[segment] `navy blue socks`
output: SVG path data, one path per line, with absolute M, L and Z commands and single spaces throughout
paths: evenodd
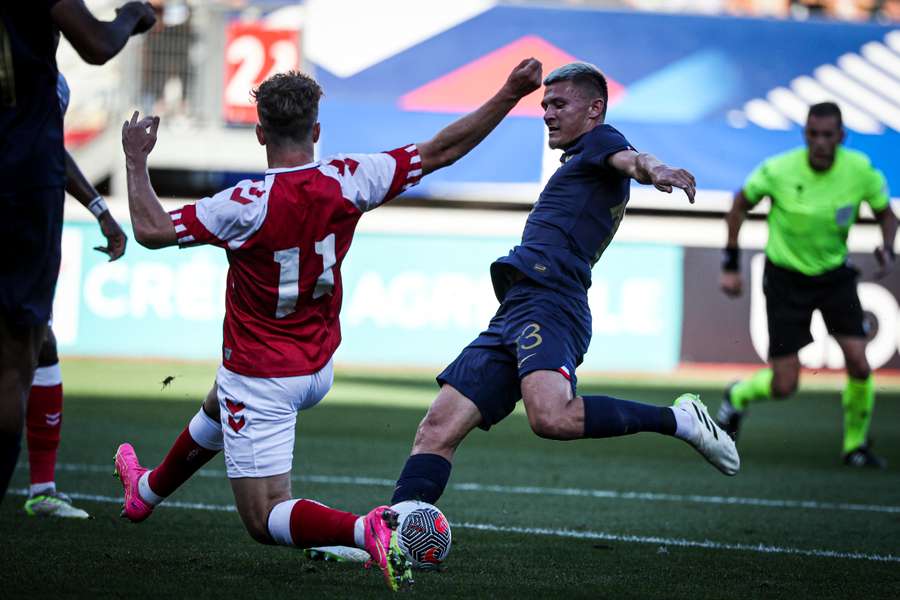
M 649 431 L 673 436 L 676 429 L 676 420 L 671 408 L 622 400 L 607 396 L 584 396 L 585 424 L 585 438 L 603 438 L 620 436 Z
M 419 500 L 430 503 L 435 504 L 442 494 L 449 479 L 451 468 L 451 463 L 441 456 L 434 454 L 416 454 L 409 457 L 403 469 L 397 482 L 391 502 L 392 505 L 407 500 Z

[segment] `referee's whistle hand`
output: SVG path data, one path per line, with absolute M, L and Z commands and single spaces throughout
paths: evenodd
M 732 298 L 741 297 L 743 284 L 740 272 L 734 271 L 722 271 L 720 274 L 720 288 L 725 295 Z

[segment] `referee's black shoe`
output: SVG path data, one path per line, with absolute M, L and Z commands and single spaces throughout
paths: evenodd
M 844 454 L 843 459 L 844 465 L 856 468 L 873 468 L 882 469 L 887 467 L 887 461 L 883 458 L 879 457 L 872 453 L 871 448 L 872 443 L 870 439 L 869 441 L 852 451 Z
M 715 418 L 717 425 L 723 430 L 736 442 L 742 419 L 744 415 L 744 411 L 740 411 L 735 408 L 731 401 L 731 391 L 738 382 L 734 382 L 725 389 L 723 395 L 723 399 Z

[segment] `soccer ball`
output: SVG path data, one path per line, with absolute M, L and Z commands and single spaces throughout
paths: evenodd
M 436 569 L 448 556 L 451 545 L 451 532 L 449 522 L 438 508 L 425 502 L 409 500 L 390 507 L 399 514 L 397 533 L 399 545 L 411 562 L 413 567 L 419 569 Z

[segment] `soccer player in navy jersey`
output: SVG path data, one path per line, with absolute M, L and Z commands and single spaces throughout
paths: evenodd
M 145 32 L 157 22 L 154 9 L 145 2 L 129 2 L 118 8 L 113 22 L 98 21 L 80 0 L 26 0 L 0 2 L 0 209 L 4 215 L 0 225 L 0 502 L 4 496 L 19 454 L 26 402 L 45 335 L 60 263 L 60 252 L 66 172 L 62 119 L 57 93 L 56 50 L 61 32 L 86 62 L 101 65 L 116 55 L 131 36 Z
M 341 264 L 349 249 L 359 218 L 416 184 L 425 175 L 459 160 L 485 138 L 521 99 L 541 87 L 541 64 L 528 58 L 515 67 L 500 90 L 480 108 L 444 128 L 428 141 L 374 154 L 340 154 L 314 161 L 314 145 L 319 139 L 318 104 L 323 91 L 311 77 L 295 72 L 278 74 L 263 82 L 255 94 L 259 119 L 256 139 L 265 146 L 269 168 L 259 181 L 245 180 L 214 195 L 168 213 L 160 205 L 147 173 L 147 158 L 155 144 L 159 117 L 139 120 L 137 112 L 122 128 L 134 238 L 145 247 L 212 245 L 225 249 L 229 260 L 222 360 L 213 389 L 159 466 L 150 470 L 141 465 L 131 444 L 120 445 L 114 463 L 124 488 L 123 516 L 135 523 L 147 519 L 155 507 L 222 449 L 239 516 L 252 538 L 262 543 L 299 547 L 342 545 L 365 549 L 381 569 L 391 590 L 410 581 L 409 566 L 396 540 L 397 514 L 386 506 L 378 506 L 363 516 L 330 508 L 312 500 L 291 497 L 291 473 L 297 412 L 314 407 L 328 393 L 333 381 L 332 355 L 341 341 L 339 317 L 342 298 Z
M 37 365 L 29 394 L 26 416 L 26 433 L 30 482 L 29 495 L 23 506 L 24 512 L 30 516 L 85 519 L 90 517 L 87 512 L 72 505 L 71 497 L 57 490 L 55 480 L 57 453 L 60 443 L 63 418 L 63 384 L 56 341 L 51 322 L 39 352 Z M 118 260 L 125 252 L 127 236 L 111 213 L 102 197 L 82 172 L 72 156 L 65 151 L 66 191 L 94 215 L 108 245 L 93 248 L 107 255 L 110 261 Z M 61 113 L 65 116 L 70 98 L 70 91 L 64 75 L 59 73 L 57 90 Z
M 607 81 L 594 65 L 577 62 L 560 67 L 546 77 L 542 104 L 551 147 L 565 150 L 560 167 L 548 181 L 526 222 L 521 244 L 490 266 L 494 291 L 501 305 L 489 325 L 437 378 L 441 390 L 417 430 L 411 454 L 397 482 L 392 503 L 416 499 L 434 503 L 441 496 L 449 478 L 454 450 L 475 426 L 486 430 L 510 414 L 521 397 L 532 429 L 540 437 L 559 440 L 621 436 L 645 431 L 674 436 L 688 442 L 724 474 L 735 475 L 739 468 L 739 458 L 732 439 L 717 427 L 695 394 L 679 395 L 673 407 L 661 407 L 608 397 L 577 395 L 575 371 L 587 350 L 592 332 L 587 290 L 591 283 L 591 269 L 610 243 L 624 215 L 632 179 L 666 192 L 681 188 L 693 203 L 696 182 L 690 172 L 665 165 L 651 155 L 637 152 L 620 132 L 604 122 L 607 104 Z

